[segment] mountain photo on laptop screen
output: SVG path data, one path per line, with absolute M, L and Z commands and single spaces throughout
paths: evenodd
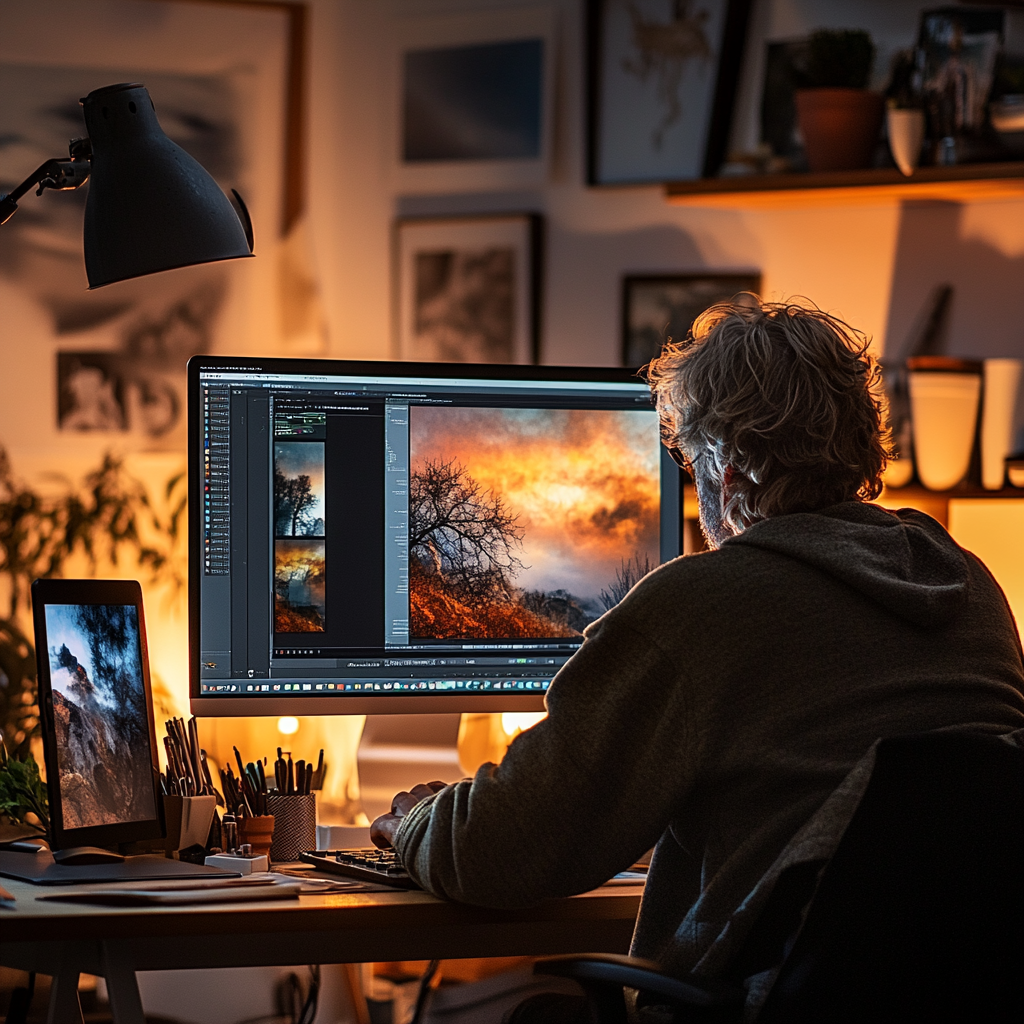
M 64 828 L 70 829 L 122 822 L 150 820 L 155 817 L 147 708 L 144 685 L 138 614 L 135 605 L 46 605 L 45 614 Z
M 631 586 L 658 564 L 660 547 L 660 470 L 657 414 L 652 410 L 611 410 L 410 406 L 409 572 L 410 636 L 419 639 L 573 637 L 622 598 Z

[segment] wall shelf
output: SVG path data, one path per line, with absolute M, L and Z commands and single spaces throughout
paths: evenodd
M 824 205 L 932 200 L 959 202 L 1024 198 L 1024 161 L 1015 161 L 943 167 L 921 167 L 910 177 L 905 177 L 896 168 L 886 168 L 824 173 L 795 173 L 708 178 L 666 183 L 666 200 L 675 205 L 735 208 L 788 208 Z
M 974 499 L 1015 499 L 1024 501 L 1024 489 L 1007 487 L 997 491 L 984 489 L 974 485 L 966 485 L 947 491 L 932 491 L 918 484 L 913 484 L 898 488 L 886 488 L 876 502 L 884 507 L 894 509 L 905 507 L 913 508 L 926 513 L 948 528 L 948 507 L 950 500 Z

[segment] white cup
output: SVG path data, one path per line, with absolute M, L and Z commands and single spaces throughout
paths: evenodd
M 982 380 L 980 373 L 954 371 L 912 370 L 908 375 L 913 424 L 915 463 L 920 478 L 925 487 L 934 490 L 948 490 L 960 482 L 968 471 L 974 441 L 981 392 Z

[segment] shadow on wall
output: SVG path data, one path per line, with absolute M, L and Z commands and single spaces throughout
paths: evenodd
M 945 354 L 975 358 L 1024 356 L 1024 255 L 1008 256 L 985 240 L 964 237 L 965 206 L 957 203 L 924 201 L 902 204 L 886 333 L 887 352 L 899 351 L 917 325 L 927 304 L 931 301 L 936 287 L 946 283 L 953 287 L 952 301 L 937 351 Z
M 559 298 L 546 309 L 542 351 L 542 362 L 588 365 L 621 365 L 622 353 L 621 324 L 622 276 L 632 274 L 745 272 L 752 267 L 724 261 L 709 266 L 708 256 L 689 232 L 675 225 L 655 225 L 626 231 L 593 233 L 560 229 L 553 225 L 548 233 L 546 287 L 548 294 Z M 746 251 L 757 251 L 752 244 Z

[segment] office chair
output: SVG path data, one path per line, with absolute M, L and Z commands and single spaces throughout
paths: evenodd
M 697 977 L 684 980 L 664 976 L 653 963 L 617 956 L 558 957 L 537 962 L 536 972 L 575 978 L 586 992 L 587 1006 L 579 1019 L 620 1024 L 626 1021 L 623 986 L 637 989 L 641 1020 L 706 1024 L 741 1021 L 745 995 L 741 980 L 781 962 L 781 968 L 756 1020 L 760 1024 L 1019 1024 L 1024 1016 L 1024 748 L 987 734 L 939 732 L 883 740 L 878 747 L 876 764 L 861 802 L 830 861 L 795 865 L 781 875 L 766 907 L 725 978 L 712 985 Z M 811 902 L 802 929 L 799 922 L 807 903 Z

